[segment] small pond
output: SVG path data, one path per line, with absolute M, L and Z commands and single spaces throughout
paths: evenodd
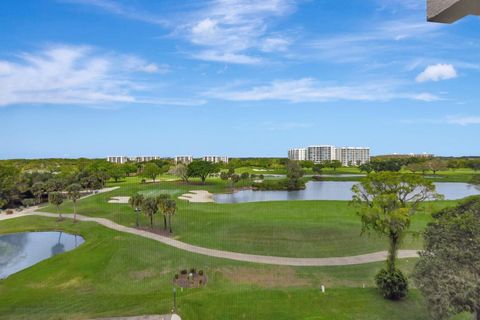
M 60 232 L 24 232 L 19 233 L 0 235 L 0 279 L 8 277 L 12 274 L 27 268 L 41 261 L 58 254 L 72 250 L 82 244 L 84 240 L 81 236 Z
M 218 194 L 214 195 L 215 202 L 222 203 L 237 203 L 250 202 L 273 201 L 300 200 L 352 200 L 352 186 L 358 183 L 354 181 L 311 181 L 306 184 L 306 189 L 297 191 L 262 191 L 244 190 L 228 194 Z M 463 198 L 468 196 L 480 194 L 480 188 L 466 183 L 435 183 L 437 192 L 444 195 L 446 200 L 454 200 Z

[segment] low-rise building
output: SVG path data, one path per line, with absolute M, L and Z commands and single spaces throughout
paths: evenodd
M 129 159 L 128 157 L 124 156 L 109 156 L 105 159 L 109 162 L 112 163 L 122 164 L 126 163 Z
M 224 156 L 205 156 L 201 158 L 203 159 L 201 160 L 214 163 L 228 163 L 229 159 L 228 157 Z
M 193 156 L 189 156 L 191 155 L 187 156 L 175 156 L 174 160 L 175 162 L 175 164 L 184 163 L 182 164 L 187 164 L 187 165 L 193 161 Z

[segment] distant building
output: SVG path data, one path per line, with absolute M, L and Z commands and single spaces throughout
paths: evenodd
M 357 166 L 366 163 L 370 161 L 370 148 L 364 147 L 341 147 L 335 149 L 335 160 L 339 160 L 343 166 Z
M 229 159 L 228 157 L 224 156 L 205 156 L 201 158 L 203 159 L 201 160 L 214 163 L 228 163 Z
M 113 163 L 121 164 L 126 163 L 129 159 L 128 157 L 124 156 L 108 156 L 106 159 L 108 162 Z
M 331 145 L 315 145 L 304 148 L 296 148 L 288 150 L 288 159 L 295 161 L 300 161 L 307 160 L 316 163 L 321 163 L 323 162 L 337 160 L 341 162 L 343 166 L 355 166 L 370 162 L 370 148 L 364 147 L 343 147 L 337 148 Z
M 149 161 L 161 159 L 161 157 L 159 156 L 136 156 L 138 157 L 129 158 L 130 161 L 141 162 L 147 162 Z
M 307 147 L 307 151 L 306 154 L 307 160 L 312 161 L 315 163 L 322 163 L 320 162 L 335 160 L 335 147 L 330 145 L 320 145 L 318 146 L 311 146 Z
M 129 161 L 134 162 L 146 162 L 154 160 L 161 159 L 161 157 L 157 156 L 139 156 L 135 157 L 119 156 L 108 156 L 106 159 L 108 162 L 121 164 L 125 163 Z
M 193 157 L 191 156 L 177 156 L 174 158 L 175 164 L 177 164 L 182 163 L 187 165 L 193 161 Z
M 306 153 L 307 155 L 307 149 L 305 148 L 294 148 L 296 149 L 292 149 L 288 150 L 288 157 L 290 160 L 299 161 L 303 161 L 307 160 L 307 158 Z
M 435 154 L 423 153 L 418 154 L 414 153 L 404 154 L 392 153 L 394 154 L 378 155 L 374 157 L 379 158 L 409 158 L 413 157 L 420 158 L 433 158 Z

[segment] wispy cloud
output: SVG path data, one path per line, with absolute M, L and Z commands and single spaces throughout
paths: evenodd
M 271 18 L 284 16 L 294 11 L 295 5 L 293 0 L 266 0 L 262 1 L 250 0 L 216 0 L 208 2 L 207 6 L 191 14 L 190 22 L 180 25 L 175 34 L 184 36 L 189 42 L 202 48 L 194 57 L 202 60 L 246 64 L 252 64 L 260 62 L 260 58 L 246 52 L 251 49 L 259 49 L 265 52 L 279 51 L 284 50 L 291 42 L 286 38 L 278 34 L 272 35 L 269 30 L 269 22 Z
M 457 72 L 453 65 L 449 64 L 436 64 L 434 65 L 430 65 L 426 67 L 424 71 L 417 75 L 416 80 L 418 82 L 436 81 L 452 79 L 457 77 Z
M 480 125 L 480 116 L 449 116 L 446 118 L 446 122 L 450 124 L 454 124 L 462 126 L 475 125 Z
M 297 103 L 300 102 L 323 102 L 339 100 L 362 101 L 389 101 L 395 99 L 405 99 L 425 101 L 430 101 L 439 100 L 440 98 L 432 94 L 426 93 L 413 93 L 401 91 L 396 85 L 387 83 L 377 83 L 347 86 L 340 86 L 324 85 L 311 78 L 303 78 L 295 80 L 278 80 L 266 85 L 256 86 L 245 89 L 218 88 L 205 92 L 206 96 L 218 99 L 233 101 L 260 101 L 277 100 Z
M 117 2 L 109 0 L 56 0 L 58 1 L 66 3 L 76 4 L 92 6 L 122 17 L 133 20 L 141 21 L 162 26 L 169 26 L 170 22 L 158 16 L 131 6 L 124 6 Z
M 74 46 L 58 45 L 46 48 L 42 51 L 33 53 L 21 53 L 15 61 L 0 60 L 0 106 L 19 104 L 66 104 L 99 105 L 121 103 L 155 103 L 176 104 L 199 104 L 197 100 L 168 99 L 155 95 L 148 91 L 148 86 L 135 76 L 138 73 L 147 73 L 160 72 L 162 67 L 133 56 L 101 53 L 94 48 L 86 46 Z

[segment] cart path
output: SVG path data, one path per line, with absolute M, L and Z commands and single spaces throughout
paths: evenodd
M 154 240 L 175 248 L 197 254 L 213 257 L 254 263 L 290 266 L 341 266 L 363 264 L 382 261 L 386 260 L 387 255 L 387 251 L 383 251 L 353 256 L 337 257 L 315 258 L 300 258 L 271 256 L 247 254 L 200 247 L 167 237 L 134 228 L 121 225 L 105 218 L 98 218 L 85 216 L 77 214 L 77 220 L 91 222 L 95 222 L 103 226 L 117 231 L 131 234 Z M 33 212 L 37 208 L 33 207 L 20 213 L 15 213 L 10 215 L 0 214 L 0 221 L 25 216 L 38 216 L 58 218 L 58 214 L 43 212 Z M 398 258 L 413 258 L 418 257 L 418 250 L 399 250 L 398 254 Z M 63 217 L 73 219 L 73 214 L 62 214 Z

